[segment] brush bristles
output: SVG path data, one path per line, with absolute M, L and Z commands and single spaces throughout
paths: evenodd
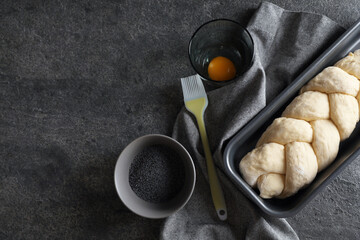
M 207 97 L 206 94 L 203 84 L 199 76 L 198 75 L 194 75 L 194 76 L 187 77 L 185 78 L 181 78 L 181 81 L 184 98 L 185 101 L 194 99 L 202 97 Z

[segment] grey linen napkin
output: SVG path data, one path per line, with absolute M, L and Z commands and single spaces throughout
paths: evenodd
M 298 239 L 297 235 L 285 219 L 279 219 L 265 215 L 241 193 L 224 173 L 222 150 L 225 141 L 229 139 L 263 108 L 270 101 L 286 87 L 290 82 L 343 32 L 342 28 L 325 16 L 309 13 L 290 12 L 268 2 L 263 2 L 249 21 L 247 28 L 252 35 L 255 45 L 255 56 L 253 66 L 240 80 L 224 87 L 208 92 L 209 105 L 205 113 L 205 122 L 210 143 L 220 180 L 224 191 L 228 212 L 228 220 L 223 222 L 218 219 L 212 201 L 208 183 L 206 166 L 197 126 L 194 117 L 184 109 L 179 113 L 174 128 L 173 137 L 183 144 L 193 157 L 197 170 L 197 180 L 195 189 L 191 199 L 183 209 L 166 219 L 161 234 L 162 239 L 249 239 Z

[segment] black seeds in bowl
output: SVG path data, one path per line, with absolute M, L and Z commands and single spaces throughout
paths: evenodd
M 179 193 L 183 186 L 185 181 L 185 172 L 183 163 L 178 153 L 171 148 L 160 145 L 153 145 L 146 148 L 138 154 L 135 157 L 130 167 L 129 178 L 130 186 L 137 196 L 148 202 L 157 203 L 168 201 L 173 198 Z

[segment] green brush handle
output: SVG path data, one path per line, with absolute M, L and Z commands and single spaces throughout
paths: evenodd
M 204 121 L 203 116 L 203 114 L 195 114 L 197 121 L 202 142 L 205 155 L 210 186 L 213 202 L 217 213 L 219 218 L 222 220 L 226 220 L 227 218 L 227 210 L 225 201 L 222 189 L 217 175 L 216 170 L 210 149 Z

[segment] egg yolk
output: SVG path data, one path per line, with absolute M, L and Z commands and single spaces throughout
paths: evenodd
M 222 56 L 218 56 L 211 60 L 208 67 L 208 74 L 210 78 L 211 79 L 217 81 L 224 81 L 229 80 L 234 78 L 236 74 L 236 70 L 235 66 L 232 61 L 227 58 Z

